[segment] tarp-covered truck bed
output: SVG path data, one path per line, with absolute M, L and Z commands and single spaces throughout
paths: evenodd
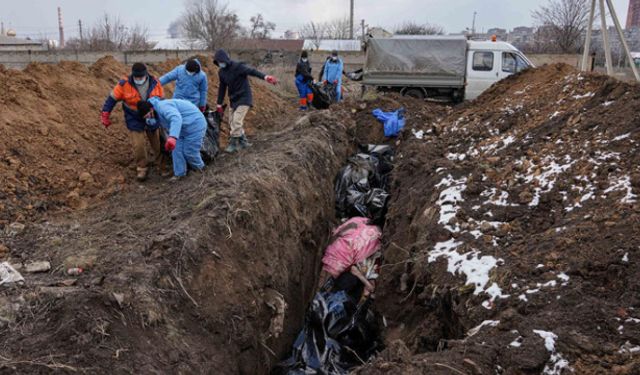
M 373 38 L 369 39 L 367 46 L 363 81 L 364 85 L 385 86 L 464 87 L 466 67 L 467 40 L 463 37 L 445 37 L 441 36 L 433 37 L 422 36 L 418 37 L 404 36 L 397 36 L 392 38 L 377 39 Z

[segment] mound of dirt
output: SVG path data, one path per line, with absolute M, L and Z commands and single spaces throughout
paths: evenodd
M 437 124 L 423 124 L 421 138 L 405 131 L 394 173 L 392 199 L 385 229 L 387 244 L 377 307 L 389 321 L 388 341 L 391 345 L 377 360 L 359 370 L 358 374 L 545 373 L 607 373 L 630 374 L 640 372 L 640 291 L 639 270 L 640 190 L 638 114 L 640 110 L 639 87 L 598 75 L 579 73 L 566 65 L 552 65 L 521 73 L 500 82 L 474 102 L 459 107 Z
M 113 198 L 101 206 L 41 224 L 30 224 L 22 233 L 0 236 L 9 246 L 12 265 L 47 260 L 52 265 L 49 272 L 33 274 L 20 267 L 26 285 L 1 286 L 0 299 L 0 372 L 38 373 L 53 369 L 98 373 L 176 373 L 263 374 L 288 351 L 302 321 L 307 302 L 315 290 L 322 253 L 333 225 L 333 178 L 351 150 L 346 122 L 327 113 L 316 113 L 279 132 L 259 135 L 251 148 L 238 157 L 223 158 L 201 176 L 192 175 L 178 184 L 146 185 Z M 79 276 L 66 275 L 68 267 L 82 267 L 86 271 Z
M 26 223 L 47 213 L 85 208 L 125 189 L 134 177 L 130 144 L 119 105 L 112 115 L 113 126 L 106 130 L 100 125 L 99 114 L 105 98 L 118 80 L 129 73 L 130 68 L 106 56 L 88 68 L 80 64 L 65 62 L 56 65 L 32 64 L 23 71 L 0 69 L 0 131 L 3 135 L 0 145 L 0 178 L 4 183 L 0 185 L 0 229 L 13 222 Z M 286 102 L 259 83 L 254 85 L 256 106 L 247 119 L 247 130 L 249 134 L 272 128 L 280 128 L 288 108 Z M 217 90 L 217 73 L 205 60 L 205 67 L 210 73 L 210 102 L 214 103 Z M 175 63 L 168 63 L 155 71 L 163 73 L 173 67 Z

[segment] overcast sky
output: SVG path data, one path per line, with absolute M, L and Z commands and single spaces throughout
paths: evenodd
M 95 22 L 98 17 L 106 12 L 118 16 L 126 23 L 140 23 L 147 27 L 153 40 L 164 36 L 169 23 L 179 16 L 184 7 L 184 0 L 0 0 L 0 20 L 8 27 L 15 29 L 20 36 L 38 37 L 45 35 L 52 39 L 57 38 L 57 5 L 62 7 L 66 36 L 71 37 L 78 35 L 78 20 L 81 19 L 85 27 Z M 495 27 L 511 28 L 523 25 L 528 26 L 532 25 L 531 12 L 549 0 L 356 0 L 355 13 L 356 25 L 363 18 L 369 26 L 382 26 L 390 29 L 406 20 L 434 23 L 443 26 L 447 33 L 460 31 L 471 26 L 474 10 L 477 14 L 476 29 L 480 31 Z M 275 22 L 277 26 L 275 36 L 280 36 L 287 29 L 296 30 L 302 24 L 310 20 L 324 21 L 349 15 L 349 0 L 235 0 L 229 2 L 229 7 L 237 12 L 243 24 L 247 24 L 253 14 L 262 13 L 267 20 Z M 628 0 L 612 0 L 624 27 L 626 20 Z

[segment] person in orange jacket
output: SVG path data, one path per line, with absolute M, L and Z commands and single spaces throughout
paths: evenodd
M 111 112 L 117 103 L 121 101 L 124 113 L 126 125 L 130 133 L 137 170 L 137 180 L 142 181 L 147 178 L 149 161 L 145 146 L 146 137 L 150 144 L 156 163 L 160 163 L 161 152 L 159 128 L 159 124 L 148 125 L 138 113 L 137 103 L 153 97 L 163 98 L 164 92 L 161 84 L 156 78 L 148 73 L 146 66 L 142 63 L 134 63 L 131 75 L 120 80 L 104 103 L 101 116 L 101 122 L 107 129 L 111 124 L 109 117 Z

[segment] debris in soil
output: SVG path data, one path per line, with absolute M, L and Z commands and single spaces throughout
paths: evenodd
M 50 270 L 51 266 L 50 262 L 46 261 L 35 261 L 37 262 L 32 262 L 25 264 L 24 269 L 25 273 L 37 273 L 46 272 Z
M 54 65 L 34 63 L 22 71 L 0 68 L 0 131 L 4 135 L 0 144 L 0 216 L 0 231 L 12 222 L 25 223 L 40 217 L 44 214 L 72 210 L 81 210 L 120 193 L 130 185 L 135 176 L 131 148 L 119 105 L 111 116 L 114 125 L 106 131 L 99 122 L 99 114 L 104 100 L 118 80 L 129 73 L 130 68 L 109 57 L 104 57 L 88 68 L 78 63 L 64 62 Z M 274 94 L 261 82 L 254 82 L 255 106 L 246 118 L 246 131 L 250 135 L 284 126 L 274 119 L 286 113 L 288 103 Z M 209 75 L 209 98 L 211 103 L 215 100 L 218 84 L 216 70 L 209 58 L 202 58 L 204 69 Z M 179 61 L 175 60 L 157 66 L 150 70 L 154 76 L 172 69 Z M 223 124 L 223 145 L 228 131 L 228 124 Z M 168 85 L 167 96 L 170 97 L 171 89 Z M 78 82 L 82 82 L 82 89 L 78 88 Z
M 0 285 L 7 284 L 15 283 L 24 281 L 24 279 L 20 273 L 8 262 L 2 262 L 0 265 Z
M 552 374 L 569 373 L 634 373 L 640 366 L 636 347 L 640 347 L 640 290 L 637 235 L 640 231 L 640 184 L 637 119 L 640 108 L 639 87 L 600 75 L 579 73 L 567 65 L 551 65 L 524 72 L 501 81 L 475 101 L 452 109 L 447 117 L 419 124 L 408 121 L 407 126 L 415 128 L 401 136 L 392 182 L 390 207 L 385 228 L 387 244 L 376 306 L 389 322 L 388 339 L 404 342 L 410 353 L 399 357 L 385 352 L 355 373 L 360 374 L 541 373 Z

